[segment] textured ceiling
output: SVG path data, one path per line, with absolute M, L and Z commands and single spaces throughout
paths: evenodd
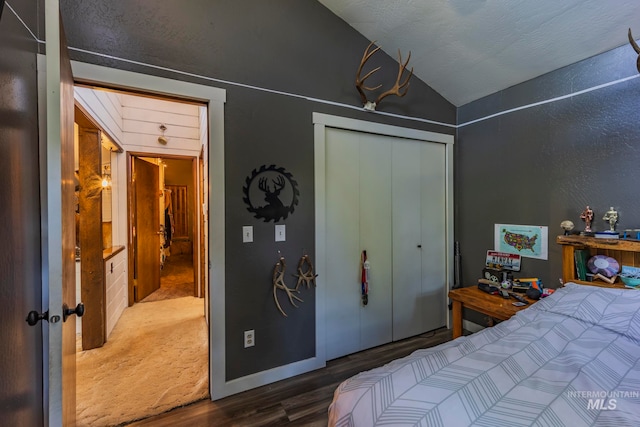
M 375 40 L 384 51 L 396 59 L 398 47 L 403 53 L 403 60 L 408 50 L 412 52 L 410 67 L 414 68 L 414 74 L 455 105 L 460 106 L 490 94 L 554 70 L 628 43 L 627 32 L 630 27 L 636 39 L 640 38 L 640 0 L 318 0 L 369 40 Z M 635 62 L 636 55 L 630 46 L 630 61 Z

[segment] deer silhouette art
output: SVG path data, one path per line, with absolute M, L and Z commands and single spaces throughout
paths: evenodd
M 273 191 L 271 190 L 268 178 L 264 177 L 260 178 L 258 183 L 258 187 L 265 195 L 264 199 L 267 204 L 257 209 L 257 213 L 265 218 L 277 220 L 282 217 L 286 217 L 289 212 L 289 207 L 283 204 L 279 197 L 286 184 L 285 178 L 281 175 L 278 175 L 276 179 L 271 179 L 271 183 L 273 184 Z
M 248 206 L 247 210 L 254 214 L 255 218 L 260 218 L 267 222 L 272 221 L 276 222 L 282 219 L 287 219 L 288 216 L 293 213 L 298 202 L 299 190 L 298 192 L 297 183 L 293 178 L 284 168 L 273 165 L 269 166 L 262 165 L 259 169 L 254 169 L 251 174 L 245 180 L 245 184 L 243 190 L 244 195 L 243 200 Z

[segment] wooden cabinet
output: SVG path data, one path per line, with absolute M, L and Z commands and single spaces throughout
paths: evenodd
M 556 242 L 562 246 L 562 263 L 563 267 L 562 278 L 564 283 L 573 282 L 581 284 L 620 288 L 624 288 L 624 284 L 619 280 L 615 283 L 611 285 L 605 282 L 597 280 L 593 282 L 577 280 L 574 255 L 575 249 L 588 249 L 591 255 L 605 255 L 615 259 L 621 265 L 640 267 L 640 242 L 621 239 L 604 239 L 592 237 L 571 235 L 567 236 L 562 235 L 557 237 Z

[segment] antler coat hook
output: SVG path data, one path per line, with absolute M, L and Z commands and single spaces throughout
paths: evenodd
M 406 95 L 409 85 L 409 81 L 413 74 L 413 67 L 405 80 L 401 82 L 402 77 L 411 58 L 411 51 L 403 64 L 401 51 L 398 48 L 398 61 L 399 67 L 396 81 L 392 88 L 380 94 L 375 101 L 369 101 L 364 91 L 373 91 L 382 87 L 382 84 L 374 87 L 365 86 L 365 80 L 382 68 L 377 67 L 370 71 L 361 78 L 362 71 L 365 64 L 374 54 L 380 50 L 379 46 L 372 50 L 371 49 L 374 45 L 376 41 L 372 41 L 365 50 L 360 64 L 357 71 L 355 84 L 357 89 L 360 94 L 365 110 L 374 111 L 376 107 L 385 97 L 393 94 L 402 97 Z
M 286 266 L 285 259 L 281 256 L 277 262 L 274 267 L 272 279 L 273 288 L 272 288 L 274 300 L 276 305 L 278 309 L 284 317 L 288 317 L 282 308 L 278 300 L 277 293 L 277 289 L 283 290 L 287 295 L 290 302 L 295 308 L 299 307 L 295 304 L 294 299 L 300 302 L 304 302 L 302 299 L 291 293 L 293 292 L 297 292 L 297 289 L 292 289 L 288 288 L 284 282 L 284 278 Z

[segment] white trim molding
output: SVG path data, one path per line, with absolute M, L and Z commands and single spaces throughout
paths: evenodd
M 330 115 L 322 113 L 313 113 L 313 122 L 315 126 L 329 127 L 389 136 L 434 142 L 449 144 L 454 144 L 454 136 L 450 135 L 390 125 Z
M 210 299 L 209 313 L 210 343 L 210 390 L 212 399 L 222 398 L 233 393 L 237 388 L 234 382 L 227 383 L 225 379 L 226 356 L 225 339 L 225 222 L 224 147 L 224 104 L 226 100 L 226 91 L 218 88 L 174 80 L 148 75 L 72 61 L 72 69 L 76 81 L 126 90 L 142 91 L 153 94 L 173 96 L 208 103 L 209 132 L 208 136 L 209 152 L 209 208 L 210 212 L 209 229 L 209 249 L 211 268 L 209 284 L 209 293 L 217 297 Z

